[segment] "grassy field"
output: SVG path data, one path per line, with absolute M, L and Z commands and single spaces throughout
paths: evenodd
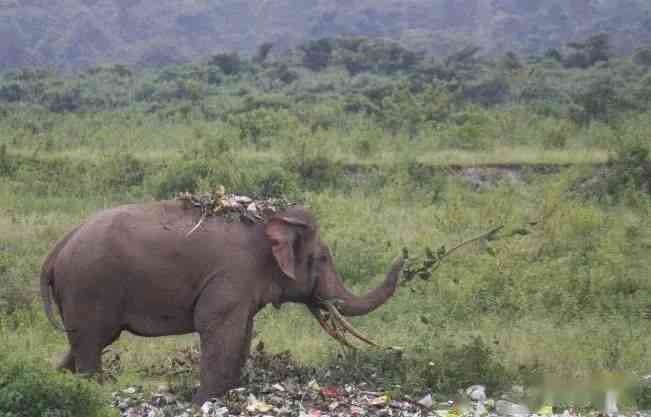
M 267 166 L 283 174 L 275 184 L 307 203 L 319 217 L 325 240 L 336 249 L 337 268 L 353 290 L 361 291 L 373 285 L 404 246 L 414 254 L 422 254 L 425 247 L 450 246 L 501 223 L 510 231 L 532 222 L 539 222 L 527 235 L 516 235 L 496 241 L 490 248 L 472 245 L 447 260 L 430 281 L 411 281 L 381 310 L 354 322 L 386 346 L 401 346 L 406 354 L 395 382 L 447 390 L 473 382 L 532 383 L 544 373 L 579 377 L 600 370 L 644 373 L 651 367 L 649 325 L 640 314 L 651 299 L 648 272 L 651 268 L 651 204 L 648 196 L 631 189 L 622 190 L 618 198 L 603 202 L 574 191 L 581 178 L 591 175 L 592 167 L 565 168 L 558 174 L 529 174 L 523 177 L 489 180 L 478 189 L 460 175 L 418 176 L 399 160 L 372 160 L 384 174 L 375 180 L 339 182 L 319 187 L 304 185 L 289 169 L 279 152 L 248 153 L 244 148 L 229 154 L 229 177 L 234 178 L 233 166 L 267 173 Z M 29 152 L 21 147 L 5 156 L 16 165 L 0 186 L 1 269 L 2 348 L 56 363 L 66 348 L 64 336 L 49 327 L 34 299 L 41 259 L 60 236 L 97 210 L 127 202 L 151 200 L 162 191 L 172 172 L 185 167 L 185 157 L 170 150 L 122 156 L 108 155 L 86 146 L 54 151 Z M 257 318 L 258 338 L 274 351 L 289 349 L 301 362 L 320 366 L 335 358 L 340 348 L 326 336 L 301 307 L 284 307 L 281 311 L 265 310 Z M 182 346 L 196 342 L 194 337 L 147 339 L 125 336 L 114 348 L 120 350 L 124 368 L 115 385 L 149 382 L 138 371 L 159 362 Z M 498 153 L 467 152 L 448 162 L 523 163 L 519 159 L 507 160 Z M 211 165 L 224 159 L 218 157 L 202 160 L 208 167 L 200 184 L 221 183 L 218 167 Z M 527 162 L 550 163 L 544 152 L 536 159 L 536 149 L 522 149 Z M 461 362 L 475 354 L 485 363 L 477 369 L 465 369 Z M 251 191 L 260 177 L 245 174 L 239 184 Z M 142 175 L 134 184 L 127 184 L 131 169 Z M 426 365 L 431 362 L 440 365 L 435 372 Z M 554 162 L 567 161 L 559 151 Z M 438 372 L 447 373 L 449 380 L 442 381 Z M 166 166 L 167 174 L 156 172 Z

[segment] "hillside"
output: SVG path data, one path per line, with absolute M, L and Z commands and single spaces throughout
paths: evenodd
M 263 42 L 273 42 L 277 51 L 289 48 L 307 40 L 342 35 L 385 37 L 400 41 L 411 49 L 445 56 L 470 44 L 481 46 L 484 53 L 503 53 L 509 51 L 536 53 L 601 32 L 610 33 L 615 50 L 627 53 L 651 40 L 651 5 L 645 0 L 573 0 L 569 1 L 463 0 L 393 0 L 344 2 L 340 0 L 160 0 L 155 2 L 138 0 L 3 0 L 0 4 L 0 68 L 52 65 L 63 69 L 74 69 L 108 63 L 151 66 L 182 62 L 219 51 L 232 50 L 251 53 Z

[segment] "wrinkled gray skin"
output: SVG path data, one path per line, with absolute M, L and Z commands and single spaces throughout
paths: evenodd
M 178 200 L 141 205 L 128 205 L 100 212 L 59 241 L 44 262 L 41 277 L 41 292 L 48 317 L 53 323 L 52 298 L 58 307 L 71 348 L 59 367 L 88 375 L 101 372 L 101 352 L 125 330 L 137 335 L 152 337 L 199 332 L 201 344 L 201 385 L 193 400 L 197 405 L 238 385 L 242 366 L 249 352 L 254 315 L 268 303 L 278 306 L 286 302 L 302 303 L 313 308 L 318 306 L 318 299 L 341 299 L 340 311 L 347 316 L 364 315 L 382 305 L 394 292 L 402 264 L 401 258 L 395 262 L 383 283 L 363 297 L 356 297 L 345 288 L 337 274 L 328 248 L 320 241 L 318 226 L 308 210 L 295 205 L 279 213 L 266 224 L 229 223 L 221 217 L 209 217 L 190 237 L 185 236 L 200 217 L 199 208 L 184 209 Z

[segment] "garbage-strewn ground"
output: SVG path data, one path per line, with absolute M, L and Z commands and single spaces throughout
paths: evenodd
M 113 392 L 111 404 L 123 417 L 172 417 L 280 416 L 323 417 L 333 416 L 424 417 L 499 416 L 512 417 L 561 415 L 567 417 L 582 415 L 600 416 L 647 415 L 643 412 L 631 410 L 619 410 L 617 402 L 618 392 L 614 390 L 603 390 L 602 404 L 590 404 L 580 401 L 560 405 L 554 402 L 550 394 L 537 398 L 541 393 L 516 384 L 495 396 L 487 396 L 487 387 L 478 384 L 460 389 L 456 394 L 444 396 L 424 389 L 419 393 L 402 393 L 399 386 L 382 386 L 382 374 L 372 373 L 362 376 L 338 366 L 317 369 L 298 366 L 288 352 L 273 354 L 266 352 L 261 342 L 246 363 L 242 387 L 231 390 L 224 396 L 205 403 L 199 408 L 193 407 L 189 401 L 189 391 L 179 392 L 179 387 L 161 383 L 152 392 L 144 392 L 142 387 L 132 386 Z M 150 372 L 170 372 L 175 375 L 186 374 L 192 386 L 192 374 L 198 359 L 198 349 L 190 347 L 181 351 L 166 365 Z M 525 404 L 537 404 L 536 409 L 530 408 Z

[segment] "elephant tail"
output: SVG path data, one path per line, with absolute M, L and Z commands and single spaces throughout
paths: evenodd
M 40 284 L 40 292 L 44 308 L 45 313 L 52 326 L 61 331 L 65 331 L 65 328 L 58 323 L 54 317 L 53 306 L 52 291 L 54 275 L 54 269 L 50 267 L 48 268 L 44 268 L 41 273 Z
M 77 230 L 79 228 L 76 228 L 71 231 L 58 242 L 46 258 L 43 264 L 40 277 L 40 294 L 44 306 L 44 310 L 48 320 L 54 328 L 64 332 L 68 332 L 71 331 L 58 323 L 54 316 L 53 305 L 53 293 L 55 276 L 54 265 L 58 255 Z

